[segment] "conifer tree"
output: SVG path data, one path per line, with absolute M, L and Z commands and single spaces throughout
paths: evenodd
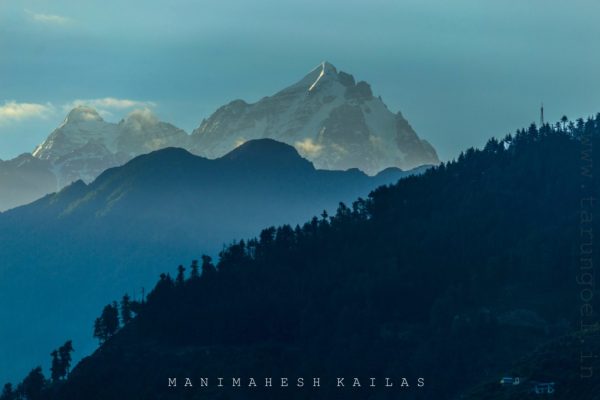
M 11 383 L 6 383 L 3 388 L 3 390 L 1 394 L 0 395 L 0 400 L 16 400 L 16 398 L 17 394 L 15 392 Z
M 212 259 L 211 257 L 206 255 L 202 255 L 202 275 L 203 279 L 211 279 L 216 273 L 216 269 L 214 265 L 212 263 Z
M 61 370 L 60 368 L 61 377 L 66 377 L 69 372 L 72 359 L 71 354 L 74 350 L 71 339 L 64 343 L 65 344 L 58 349 L 59 359 L 60 357 L 60 362 Z
M 94 337 L 99 339 L 101 343 L 105 342 L 107 340 L 116 333 L 119 327 L 119 312 L 117 302 L 112 303 L 104 307 L 103 311 L 100 317 L 95 320 L 94 329 Z
M 191 267 L 190 279 L 195 279 L 199 278 L 200 274 L 199 273 L 199 269 L 198 260 L 193 260 L 190 269 Z
M 561 122 L 563 127 L 563 131 L 566 131 L 567 124 L 568 122 L 568 117 L 565 115 L 564 114 L 561 118 Z
M 185 281 L 185 274 L 184 276 L 185 271 L 185 267 L 182 266 L 184 265 L 179 265 L 178 268 L 178 273 L 176 278 L 176 282 L 177 286 L 183 286 L 183 285 Z
M 93 337 L 96 338 L 102 343 L 106 340 L 106 335 L 104 325 L 101 317 L 97 317 L 94 323 L 94 330 Z
M 122 298 L 121 303 L 121 309 L 120 307 L 121 315 L 121 320 L 123 324 L 123 325 L 127 325 L 133 318 L 132 312 L 133 314 L 132 306 L 130 298 L 126 293 Z
M 20 386 L 21 386 L 22 395 L 23 394 L 27 400 L 43 400 L 43 390 L 46 383 L 45 377 L 42 372 L 42 368 L 38 366 L 31 371 L 23 381 Z
M 117 302 L 116 301 L 111 304 L 113 305 L 108 306 L 108 310 L 105 316 L 105 322 L 107 330 L 109 337 L 115 334 L 119 328 L 120 324 L 119 319 L 119 314 Z
M 50 367 L 51 373 L 51 380 L 54 382 L 59 381 L 62 375 L 61 372 L 61 361 L 59 357 L 59 354 L 57 350 L 54 350 L 51 354 L 52 359 L 51 368 Z

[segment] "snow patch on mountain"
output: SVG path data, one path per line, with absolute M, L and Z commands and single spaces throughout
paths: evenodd
M 106 169 L 123 164 L 133 157 L 170 146 L 186 147 L 189 134 L 170 124 L 161 121 L 147 108 L 134 110 L 117 124 L 105 121 L 95 109 L 82 105 L 70 111 L 61 125 L 50 134 L 32 153 L 35 158 L 49 161 L 58 180 L 59 188 L 79 179 L 89 183 Z
M 310 86 L 308 90 L 309 92 L 313 90 L 318 83 L 321 78 L 325 75 L 325 66 L 323 62 L 321 68 L 321 69 L 319 74 L 317 78 L 314 83 Z
M 353 76 L 338 69 L 329 62 L 322 62 L 299 81 L 269 97 L 264 98 L 251 105 L 242 100 L 236 100 L 220 108 L 200 125 L 192 134 L 190 147 L 193 152 L 211 158 L 220 157 L 241 143 L 250 139 L 271 138 L 292 145 L 319 168 L 328 169 L 341 169 L 358 168 L 370 174 L 374 174 L 388 167 L 407 169 L 426 164 L 437 164 L 439 160 L 435 151 L 426 141 L 420 139 L 401 113 L 393 114 L 379 97 L 374 97 L 370 85 L 364 81 L 356 82 Z

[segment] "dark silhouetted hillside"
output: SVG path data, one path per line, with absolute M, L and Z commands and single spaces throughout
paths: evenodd
M 524 381 L 553 380 L 557 384 L 553 399 L 593 399 L 598 380 L 581 380 L 575 356 L 583 344 L 577 339 L 596 331 L 581 331 L 582 307 L 580 277 L 582 227 L 598 229 L 597 221 L 582 220 L 582 212 L 591 210 L 585 199 L 598 195 L 597 169 L 590 164 L 590 149 L 599 144 L 600 116 L 568 125 L 533 127 L 499 141 L 491 139 L 483 150 L 468 150 L 454 161 L 380 189 L 349 207 L 341 205 L 334 216 L 315 218 L 299 227 L 285 225 L 264 230 L 257 239 L 236 242 L 223 250 L 215 267 L 205 257 L 200 277 L 181 271 L 178 278 L 163 275 L 136 317 L 75 368 L 67 381 L 53 385 L 46 396 L 59 399 L 192 399 L 305 398 L 418 399 L 489 398 L 516 398 L 496 383 L 506 374 L 519 373 Z M 283 377 L 320 377 L 325 384 L 319 389 L 216 388 L 216 377 Z M 360 377 L 365 387 L 369 377 L 395 379 L 396 388 L 335 389 L 335 377 Z M 196 378 L 195 388 L 167 388 L 167 377 Z M 199 378 L 208 377 L 212 386 L 199 388 Z M 401 377 L 407 377 L 410 388 L 398 388 Z M 417 389 L 416 378 L 425 377 L 426 387 Z M 489 381 L 497 384 L 475 395 Z
M 168 148 L 135 158 L 123 166 L 107 170 L 89 185 L 79 180 L 56 194 L 49 195 L 31 204 L 0 214 L 0 319 L 11 322 L 0 329 L 0 378 L 21 375 L 32 363 L 68 337 L 77 345 L 76 357 L 91 352 L 94 347 L 87 322 L 97 314 L 106 301 L 126 291 L 139 299 L 144 287 L 149 289 L 164 266 L 191 258 L 202 252 L 215 255 L 232 240 L 254 236 L 268 224 L 301 223 L 326 209 L 333 213 L 339 201 L 350 201 L 383 184 L 392 183 L 409 173 L 396 169 L 384 176 L 370 177 L 358 171 L 318 171 L 290 146 L 266 139 L 248 142 L 220 159 L 210 160 L 195 156 L 182 149 Z

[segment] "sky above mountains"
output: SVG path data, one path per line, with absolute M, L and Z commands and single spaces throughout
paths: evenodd
M 135 108 L 150 108 L 161 118 L 190 132 L 220 106 L 238 97 L 253 102 L 297 81 L 324 59 L 361 80 L 366 80 L 393 111 L 400 110 L 421 137 L 432 143 L 443 161 L 452 158 L 466 147 L 482 145 L 491 135 L 501 136 L 538 119 L 540 102 L 545 102 L 547 120 L 590 115 L 600 110 L 600 55 L 596 50 L 600 27 L 596 22 L 600 7 L 596 0 L 551 1 L 545 0 L 482 2 L 477 0 L 339 1 L 270 1 L 215 0 L 130 1 L 20 0 L 0 3 L 0 158 L 7 159 L 34 149 L 64 118 L 69 109 L 82 102 L 97 108 L 108 121 L 116 121 Z

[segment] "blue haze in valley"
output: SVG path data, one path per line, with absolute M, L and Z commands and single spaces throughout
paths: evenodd
M 491 135 L 503 135 L 537 120 L 540 101 L 545 101 L 547 119 L 553 121 L 565 114 L 572 118 L 600 112 L 600 54 L 598 50 L 600 3 L 594 0 L 552 1 L 545 0 L 486 2 L 475 0 L 437 1 L 249 1 L 236 0 L 202 1 L 131 1 L 19 0 L 0 3 L 0 108 L 0 159 L 7 159 L 31 150 L 63 120 L 67 108 L 77 100 L 112 98 L 133 100 L 152 107 L 159 117 L 190 132 L 219 106 L 238 97 L 253 102 L 296 81 L 323 59 L 369 83 L 393 111 L 401 110 L 420 136 L 433 143 L 443 161 L 454 157 L 468 146 L 481 146 Z M 117 121 L 135 106 L 105 109 L 105 119 Z

